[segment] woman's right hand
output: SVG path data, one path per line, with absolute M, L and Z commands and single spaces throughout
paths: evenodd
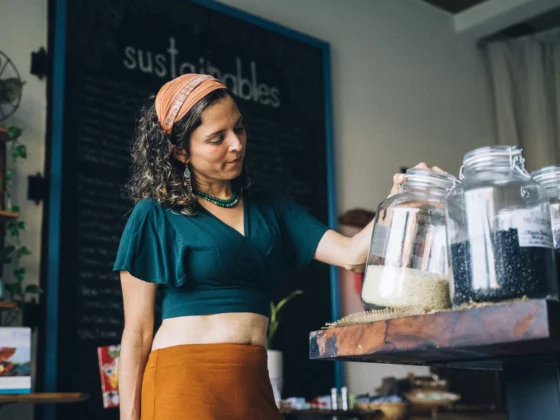
M 157 284 L 144 281 L 134 277 L 126 271 L 121 271 L 120 275 L 124 306 L 125 324 L 121 341 L 121 348 L 118 369 L 118 383 L 120 420 L 141 420 L 141 392 L 143 375 L 151 349 L 153 337 L 155 299 L 157 288 Z

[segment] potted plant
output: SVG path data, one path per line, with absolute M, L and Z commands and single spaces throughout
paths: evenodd
M 267 352 L 269 376 L 272 386 L 275 399 L 278 405 L 280 403 L 283 384 L 283 353 L 279 350 L 271 349 L 273 338 L 278 328 L 280 320 L 280 312 L 288 302 L 298 295 L 303 294 L 303 291 L 298 289 L 278 302 L 279 303 L 270 302 L 270 307 L 271 311 L 268 331 L 267 334 Z
M 0 251 L 0 261 L 5 276 L 9 266 L 13 275 L 10 281 L 6 281 L 4 287 L 8 298 L 18 303 L 18 307 L 21 314 L 23 325 L 34 328 L 38 324 L 39 310 L 37 297 L 42 292 L 38 285 L 28 285 L 24 287 L 26 272 L 25 268 L 21 266 L 21 259 L 32 253 L 22 242 L 20 233 L 27 228 L 26 223 L 18 217 L 6 223 L 5 230 L 4 246 Z M 6 131 L 11 157 L 10 162 L 5 173 L 5 209 L 11 212 L 19 213 L 19 206 L 13 203 L 12 196 L 13 180 L 16 173 L 17 163 L 28 156 L 26 146 L 18 142 L 22 132 L 18 127 L 9 127 Z

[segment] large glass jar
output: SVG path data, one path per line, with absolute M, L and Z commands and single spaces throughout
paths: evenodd
M 451 264 L 453 272 L 452 299 L 454 305 L 470 302 L 493 302 L 526 297 L 534 298 L 557 297 L 552 233 L 548 198 L 544 188 L 531 178 L 525 169 L 521 149 L 513 146 L 493 146 L 473 150 L 464 156 L 459 183 L 448 196 L 446 210 Z
M 556 274 L 560 280 L 560 165 L 556 165 L 543 168 L 539 170 L 532 172 L 532 178 L 543 186 L 548 194 L 549 200 L 555 250 L 556 268 L 557 266 Z
M 444 207 L 447 194 L 457 181 L 452 175 L 414 168 L 406 171 L 406 179 L 399 193 L 383 201 L 378 207 L 364 277 L 361 296 L 363 304 L 367 309 L 402 308 L 442 309 L 450 306 L 449 275 Z

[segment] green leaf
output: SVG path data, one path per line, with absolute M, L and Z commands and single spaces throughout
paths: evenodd
M 17 284 L 13 283 L 7 283 L 9 284 L 5 284 L 5 288 L 7 292 L 8 291 L 12 297 L 17 296 Z
M 13 127 L 9 127 L 8 131 L 8 135 L 11 141 L 17 138 L 21 135 L 22 131 L 20 128 L 12 126 Z
M 7 257 L 16 249 L 14 245 L 8 245 L 1 250 L 0 254 L 0 258 Z
M 9 210 L 9 211 L 17 213 L 20 211 L 20 207 L 16 205 L 12 205 Z
M 276 312 L 277 314 L 276 307 L 274 304 L 275 303 L 271 301 L 270 304 L 270 318 L 269 318 L 271 323 L 275 322 L 276 318 Z
M 22 158 L 26 158 L 27 156 L 27 149 L 25 145 L 19 144 L 21 145 L 16 146 L 12 151 L 12 155 L 14 159 Z
M 21 221 L 12 221 L 8 223 L 7 222 L 6 227 L 10 232 L 11 237 L 15 238 L 19 238 L 21 229 L 22 230 L 26 230 L 27 226 L 25 222 Z
M 278 326 L 278 322 L 277 321 L 269 323 L 269 327 L 267 333 L 267 348 L 270 349 L 271 347 L 273 338 L 277 330 Z
M 5 174 L 5 178 L 7 182 L 9 182 L 13 179 L 14 171 L 12 170 L 7 170 Z
M 7 246 L 1 250 L 0 255 L 0 262 L 3 264 L 8 264 L 12 262 L 14 260 L 10 257 L 15 250 L 15 246 L 11 245 Z
M 43 290 L 37 285 L 27 285 L 25 289 L 25 293 L 34 294 L 39 294 L 43 293 Z
M 295 290 L 292 294 L 285 298 L 280 301 L 277 306 L 276 311 L 279 312 L 285 304 L 286 304 L 292 299 L 298 295 L 304 294 L 303 293 L 303 291 L 298 289 L 299 290 Z
M 19 267 L 13 272 L 18 282 L 22 282 L 25 278 L 25 274 L 26 272 L 25 268 L 21 267 Z
M 26 246 L 22 246 L 17 250 L 17 254 L 20 258 L 21 256 L 30 255 L 31 253 L 31 252 Z

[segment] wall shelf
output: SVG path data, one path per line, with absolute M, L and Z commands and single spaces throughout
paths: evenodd
M 3 210 L 0 210 L 0 222 L 7 222 L 19 218 L 20 214 L 15 212 L 11 212 Z
M 7 310 L 16 309 L 18 306 L 17 302 L 9 301 L 0 301 L 0 310 Z

